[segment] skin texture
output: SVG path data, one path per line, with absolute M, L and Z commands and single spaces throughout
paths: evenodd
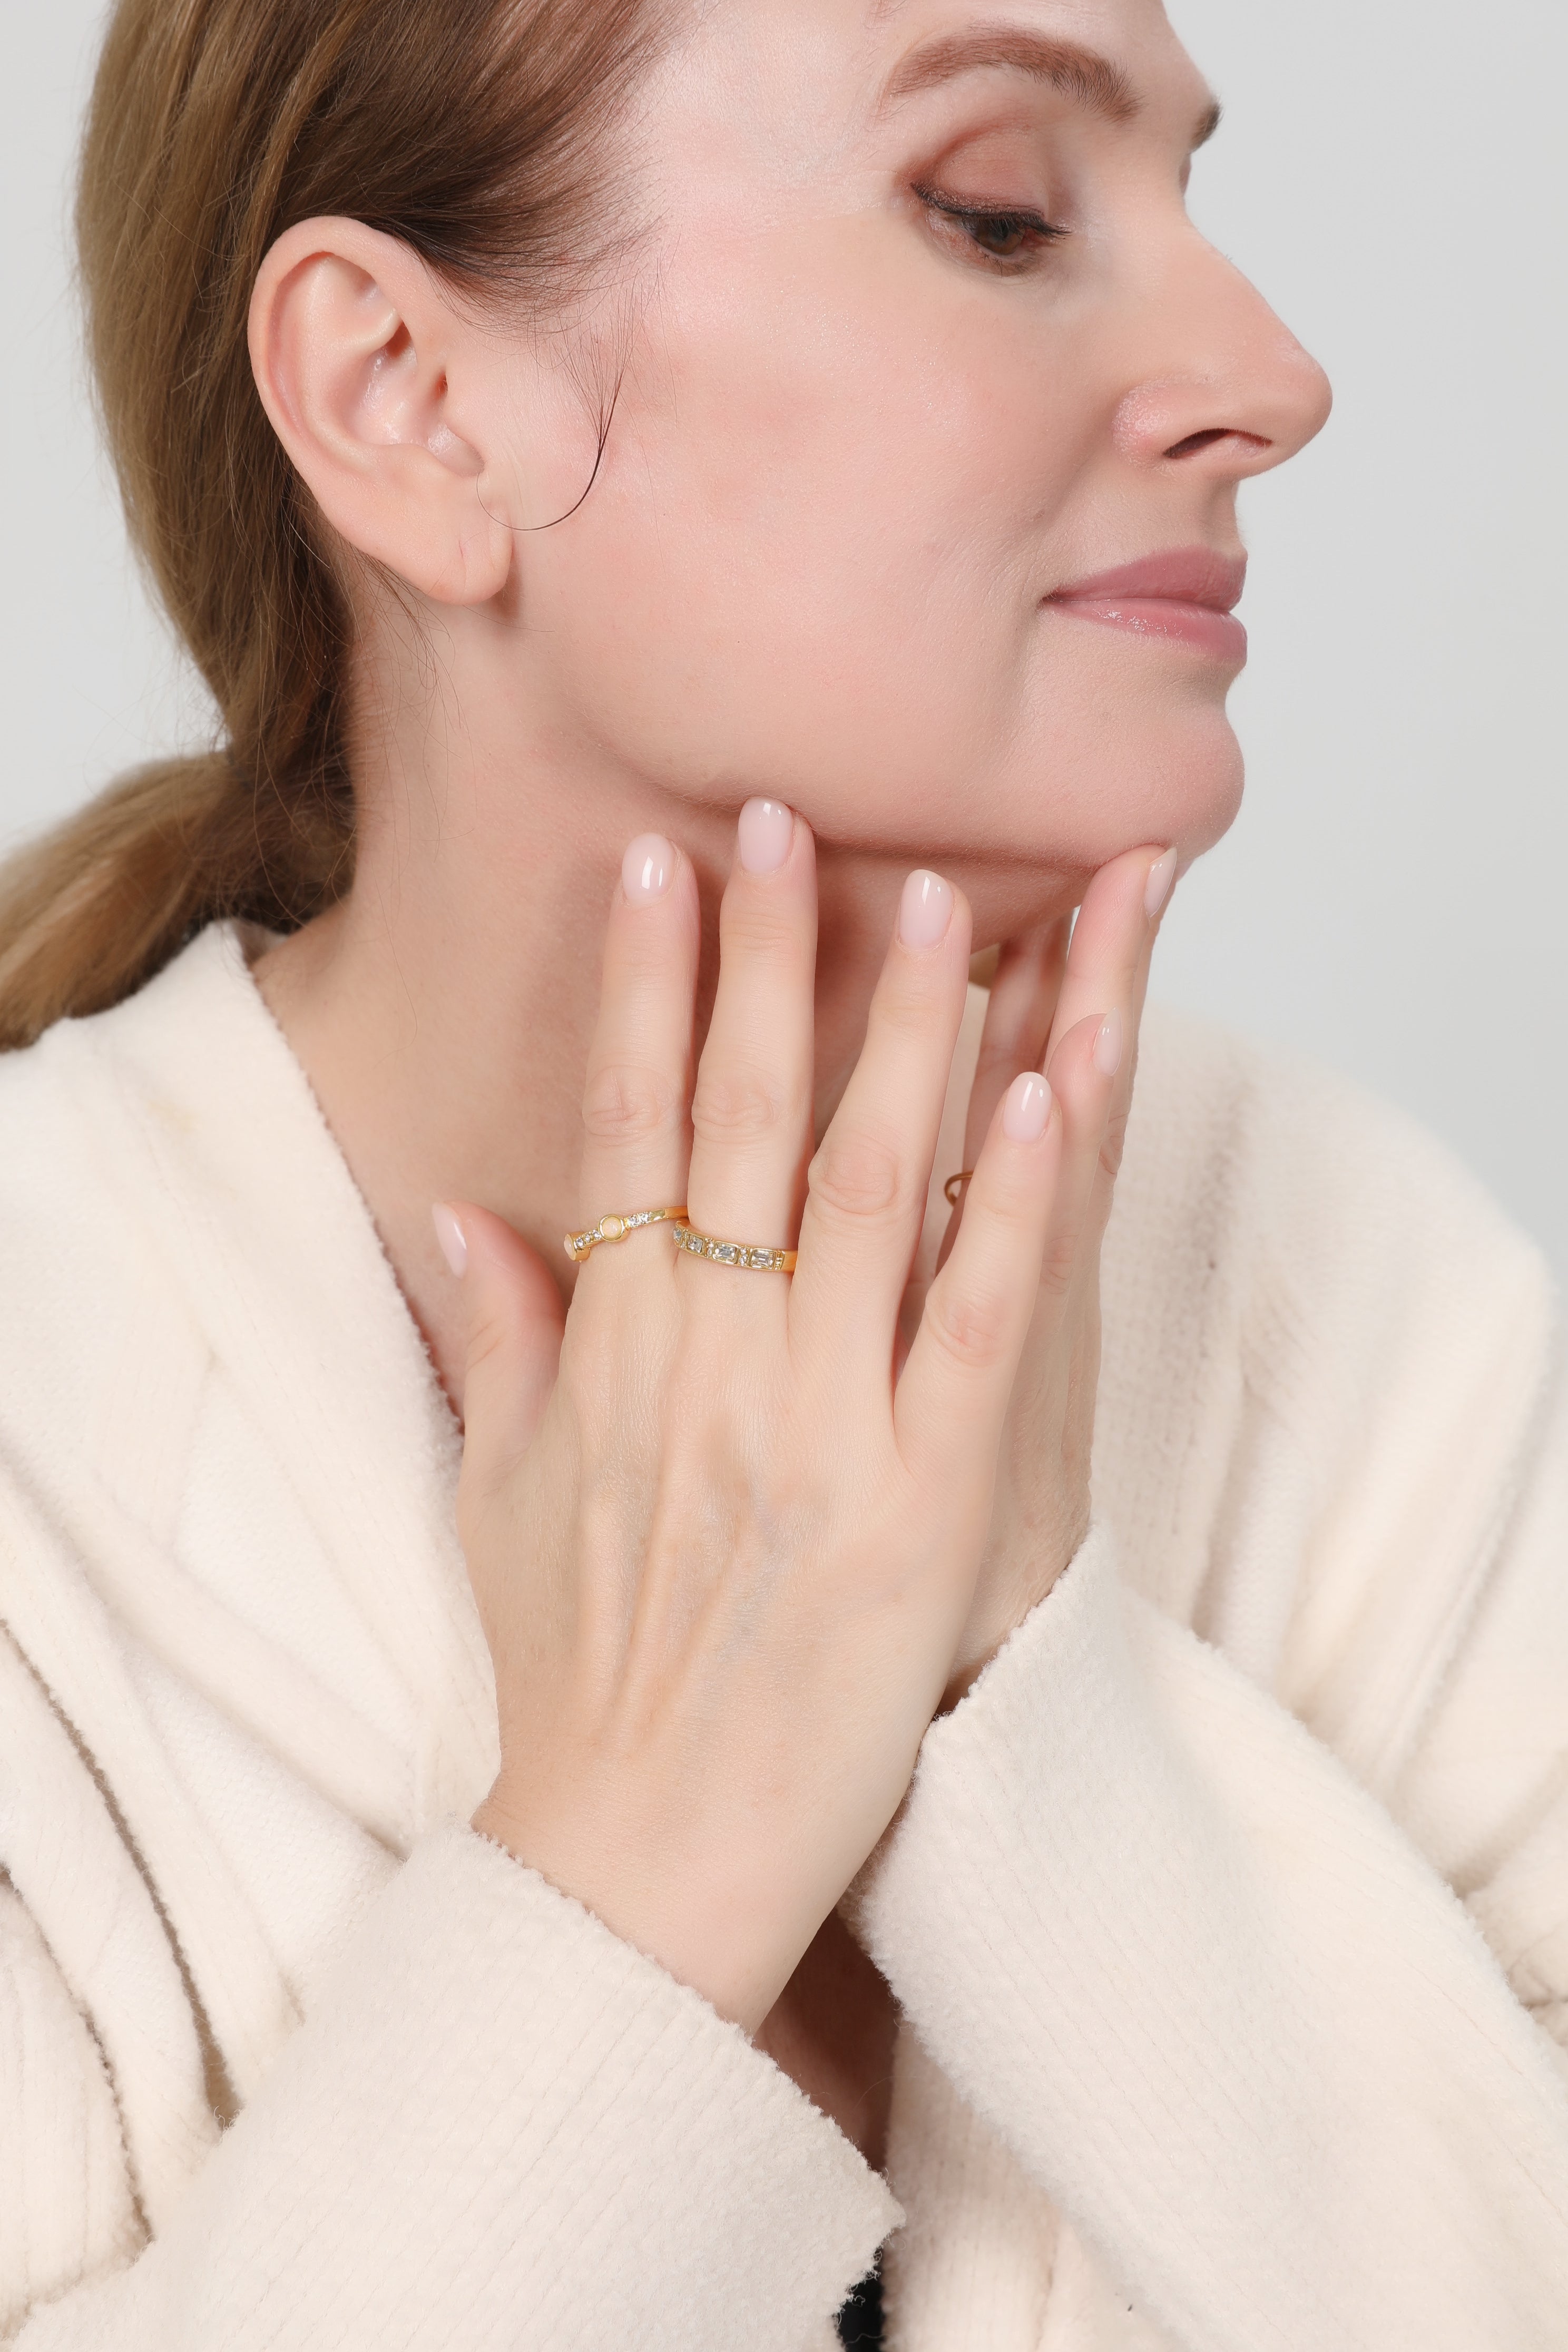
M 747 1885 L 756 1858 L 732 1823 L 669 1861 L 665 1894 L 617 1868 L 602 1812 L 540 1814 L 538 1757 L 504 1769 L 490 1825 L 750 2025 L 773 1985 L 763 2040 L 876 2153 L 888 2004 L 822 1926 L 932 1706 L 951 1702 L 1065 1563 L 1082 1528 L 1098 1335 L 1095 1264 L 1128 1095 L 1152 928 L 1141 908 L 1147 875 L 1168 845 L 1183 865 L 1219 836 L 1237 809 L 1241 764 L 1224 709 L 1235 666 L 1047 604 L 1069 582 L 1172 547 L 1237 551 L 1237 487 L 1296 452 L 1327 415 L 1321 372 L 1184 216 L 1188 151 L 1210 98 L 1152 0 L 722 0 L 695 14 L 658 67 L 628 138 L 627 254 L 568 319 L 529 325 L 475 315 L 394 242 L 352 221 L 307 222 L 280 239 L 258 280 L 250 332 L 259 392 L 353 579 L 363 641 L 354 698 L 360 866 L 345 904 L 262 959 L 258 974 L 345 1151 L 473 1442 L 473 1319 L 518 1331 L 507 1427 L 531 1427 L 546 1393 L 570 1273 L 558 1237 L 605 1212 L 684 1195 L 584 1175 L 583 1107 L 600 998 L 599 946 L 626 841 L 649 831 L 675 842 L 689 1013 L 701 1034 L 718 981 L 717 910 L 742 803 L 763 794 L 798 812 L 816 856 L 815 1023 L 800 1047 L 802 972 L 764 982 L 709 1081 L 698 1124 L 737 1153 L 717 1231 L 782 1239 L 800 1207 L 808 1150 L 847 1089 L 908 868 L 935 866 L 954 884 L 975 945 L 1009 941 L 975 1097 L 975 1146 L 1012 1075 L 1116 1010 L 1128 1048 L 1076 1209 L 1052 1177 L 1034 1240 L 1048 1276 L 1013 1400 L 971 1430 L 1002 1468 L 985 1526 L 954 1536 L 954 1578 L 875 1766 L 861 1759 L 855 1827 L 803 1855 L 756 1950 L 693 1952 L 671 1921 L 670 1888 Z M 635 1574 L 634 1511 L 605 1553 L 577 1545 L 589 1457 L 557 1436 L 469 1554 L 507 1703 L 519 1621 L 487 1597 L 547 1552 L 561 1574 Z M 922 46 L 984 27 L 1089 45 L 1115 64 L 1133 99 L 1115 120 L 1034 74 L 997 62 L 888 101 L 889 81 Z M 589 1096 L 591 1153 L 615 1133 L 685 1134 L 685 1069 L 635 1055 Z M 638 1307 L 679 1365 L 692 1286 L 739 1278 L 690 1264 Z M 456 1284 L 432 1239 L 430 1202 L 479 1203 L 468 1276 Z M 958 204 L 1040 215 L 1060 238 L 955 217 Z M 1098 874 L 1062 1002 L 1062 921 Z M 787 1086 L 760 1044 L 794 1026 L 797 1066 Z M 665 1439 L 646 1439 L 645 1505 L 669 1470 Z M 591 1377 L 607 1397 L 619 1378 L 607 1324 Z

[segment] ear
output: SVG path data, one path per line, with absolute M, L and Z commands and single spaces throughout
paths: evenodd
M 291 227 L 272 247 L 258 275 L 249 312 L 249 350 L 257 385 L 268 418 L 329 524 L 353 547 L 435 601 L 475 605 L 499 594 L 511 571 L 514 541 L 486 487 L 484 373 L 479 337 L 460 316 L 416 256 L 396 240 L 348 218 L 321 218 Z

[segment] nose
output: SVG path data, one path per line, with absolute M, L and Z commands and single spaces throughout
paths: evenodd
M 1157 330 L 1153 352 L 1145 343 L 1140 379 L 1120 402 L 1113 431 L 1121 454 L 1142 467 L 1177 467 L 1221 481 L 1235 481 L 1267 472 L 1297 454 L 1323 429 L 1333 398 L 1327 375 L 1242 274 L 1189 226 L 1180 254 L 1166 254 L 1154 310 Z

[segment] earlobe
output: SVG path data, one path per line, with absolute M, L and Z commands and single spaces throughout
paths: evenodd
M 458 415 L 452 373 L 466 342 L 464 324 L 415 256 L 395 240 L 350 220 L 303 223 L 278 241 L 259 273 L 249 316 L 250 352 L 258 389 L 271 423 L 329 525 L 353 549 L 437 602 L 468 605 L 499 594 L 512 567 L 512 536 L 481 495 L 486 459 Z

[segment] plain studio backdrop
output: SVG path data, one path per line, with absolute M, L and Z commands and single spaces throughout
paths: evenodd
M 1568 84 L 1568 6 L 1556 0 L 1174 0 L 1176 25 L 1226 104 L 1226 123 L 1194 173 L 1195 216 L 1325 362 L 1337 387 L 1337 414 L 1313 450 L 1246 496 L 1253 660 L 1233 703 L 1250 765 L 1247 807 L 1233 835 L 1187 878 L 1168 924 L 1155 982 L 1163 997 L 1337 1066 L 1418 1116 L 1471 1163 L 1568 1275 L 1568 1126 L 1560 947 L 1568 855 L 1560 710 L 1565 677 L 1568 332 L 1564 322 L 1562 92 Z M 0 122 L 7 365 L 0 389 L 0 480 L 5 557 L 0 656 L 7 731 L 0 842 L 46 824 L 153 750 L 202 741 L 211 720 L 138 585 L 93 432 L 78 349 L 68 260 L 68 175 L 102 10 L 97 0 L 10 1 Z

